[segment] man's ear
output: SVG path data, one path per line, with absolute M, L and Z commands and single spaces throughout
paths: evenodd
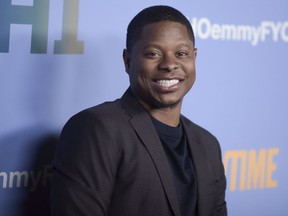
M 125 69 L 125 70 L 129 75 L 130 62 L 130 58 L 129 53 L 127 49 L 124 49 L 123 52 L 123 58 Z
M 197 48 L 194 48 L 194 53 L 195 59 L 197 56 L 197 52 L 198 52 Z

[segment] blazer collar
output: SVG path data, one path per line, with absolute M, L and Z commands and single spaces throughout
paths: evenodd
M 136 99 L 129 88 L 122 97 L 121 100 L 121 106 L 124 112 L 131 116 L 130 124 L 134 129 L 149 153 L 161 180 L 165 192 L 171 208 L 175 216 L 180 216 L 180 212 L 177 195 L 171 170 L 164 150 L 160 140 L 148 113 L 143 107 Z

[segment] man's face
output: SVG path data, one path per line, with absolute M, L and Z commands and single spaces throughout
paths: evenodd
M 131 51 L 124 50 L 124 61 L 127 73 L 129 74 L 130 84 L 132 90 L 134 94 L 140 102 L 145 107 L 149 109 L 175 107 L 181 107 L 182 100 L 184 96 L 191 88 L 195 80 L 195 68 L 196 50 L 189 36 L 186 28 L 183 24 L 175 22 L 164 21 L 146 25 L 142 30 L 142 36 L 134 45 Z

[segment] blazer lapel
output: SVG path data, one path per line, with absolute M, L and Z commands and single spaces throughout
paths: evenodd
M 152 121 L 148 121 L 146 116 L 138 116 L 131 119 L 131 123 L 135 130 L 146 147 L 154 163 L 161 180 L 168 199 L 172 209 L 175 215 L 180 216 L 180 211 L 178 203 L 177 196 L 173 179 L 171 172 L 164 150 L 156 132 L 153 127 Z
M 180 212 L 177 195 L 172 174 L 165 152 L 163 148 L 160 140 L 148 113 L 144 109 L 131 95 L 131 92 L 128 96 L 129 90 L 127 94 L 127 91 L 122 98 L 123 103 L 122 103 L 125 108 L 126 106 L 127 111 L 132 117 L 130 122 L 132 126 L 136 132 L 147 149 L 149 153 L 161 180 L 165 192 L 172 210 L 175 216 L 181 216 Z
M 182 123 L 184 128 L 190 150 L 190 155 L 191 155 L 194 168 L 197 181 L 197 211 L 199 215 L 203 215 L 202 212 L 206 209 L 202 209 L 203 205 L 202 204 L 203 201 L 202 196 L 203 190 L 207 189 L 202 186 L 206 183 L 208 173 L 206 172 L 210 169 L 207 168 L 207 155 L 205 149 L 205 148 L 198 140 L 198 136 L 194 129 L 192 128 L 191 124 L 186 122 L 186 121 L 182 116 L 181 121 Z
M 197 134 L 195 134 L 193 129 L 189 128 L 189 125 L 182 120 L 183 125 L 188 142 L 188 143 L 190 150 L 190 154 L 192 158 L 193 163 L 196 175 L 197 176 L 202 176 L 204 171 L 207 170 L 205 161 L 206 155 L 205 149 L 201 145 L 201 143 L 197 141 Z

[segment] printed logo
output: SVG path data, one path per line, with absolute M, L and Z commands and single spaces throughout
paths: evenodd
M 47 53 L 48 39 L 49 11 L 50 0 L 34 0 L 34 4 L 29 6 L 17 5 L 12 5 L 12 0 L 0 0 L 0 52 L 5 53 L 9 53 L 10 25 L 13 24 L 27 24 L 32 26 L 31 47 L 31 53 L 43 54 Z M 62 36 L 61 40 L 54 40 L 54 54 L 82 54 L 84 50 L 84 42 L 77 39 L 78 25 L 79 0 L 63 0 Z
M 241 191 L 245 190 L 270 188 L 274 188 L 278 186 L 278 181 L 273 178 L 273 174 L 277 171 L 277 165 L 274 160 L 279 153 L 280 152 L 279 148 L 272 148 L 270 149 L 266 149 L 254 150 L 256 149 L 248 150 L 243 150 L 229 151 L 225 152 L 224 160 L 223 161 L 226 172 L 228 183 L 228 188 L 232 191 L 240 190 Z
M 288 43 L 288 21 L 282 22 L 262 21 L 259 26 L 245 25 L 224 24 L 212 23 L 208 18 L 204 17 L 202 18 L 192 18 L 191 21 L 194 30 L 195 36 L 201 39 L 223 40 L 226 41 L 236 41 L 234 42 L 240 41 L 249 42 L 252 46 L 256 46 L 261 42 L 265 42 L 269 40 L 275 42 L 281 41 L 287 43 Z

